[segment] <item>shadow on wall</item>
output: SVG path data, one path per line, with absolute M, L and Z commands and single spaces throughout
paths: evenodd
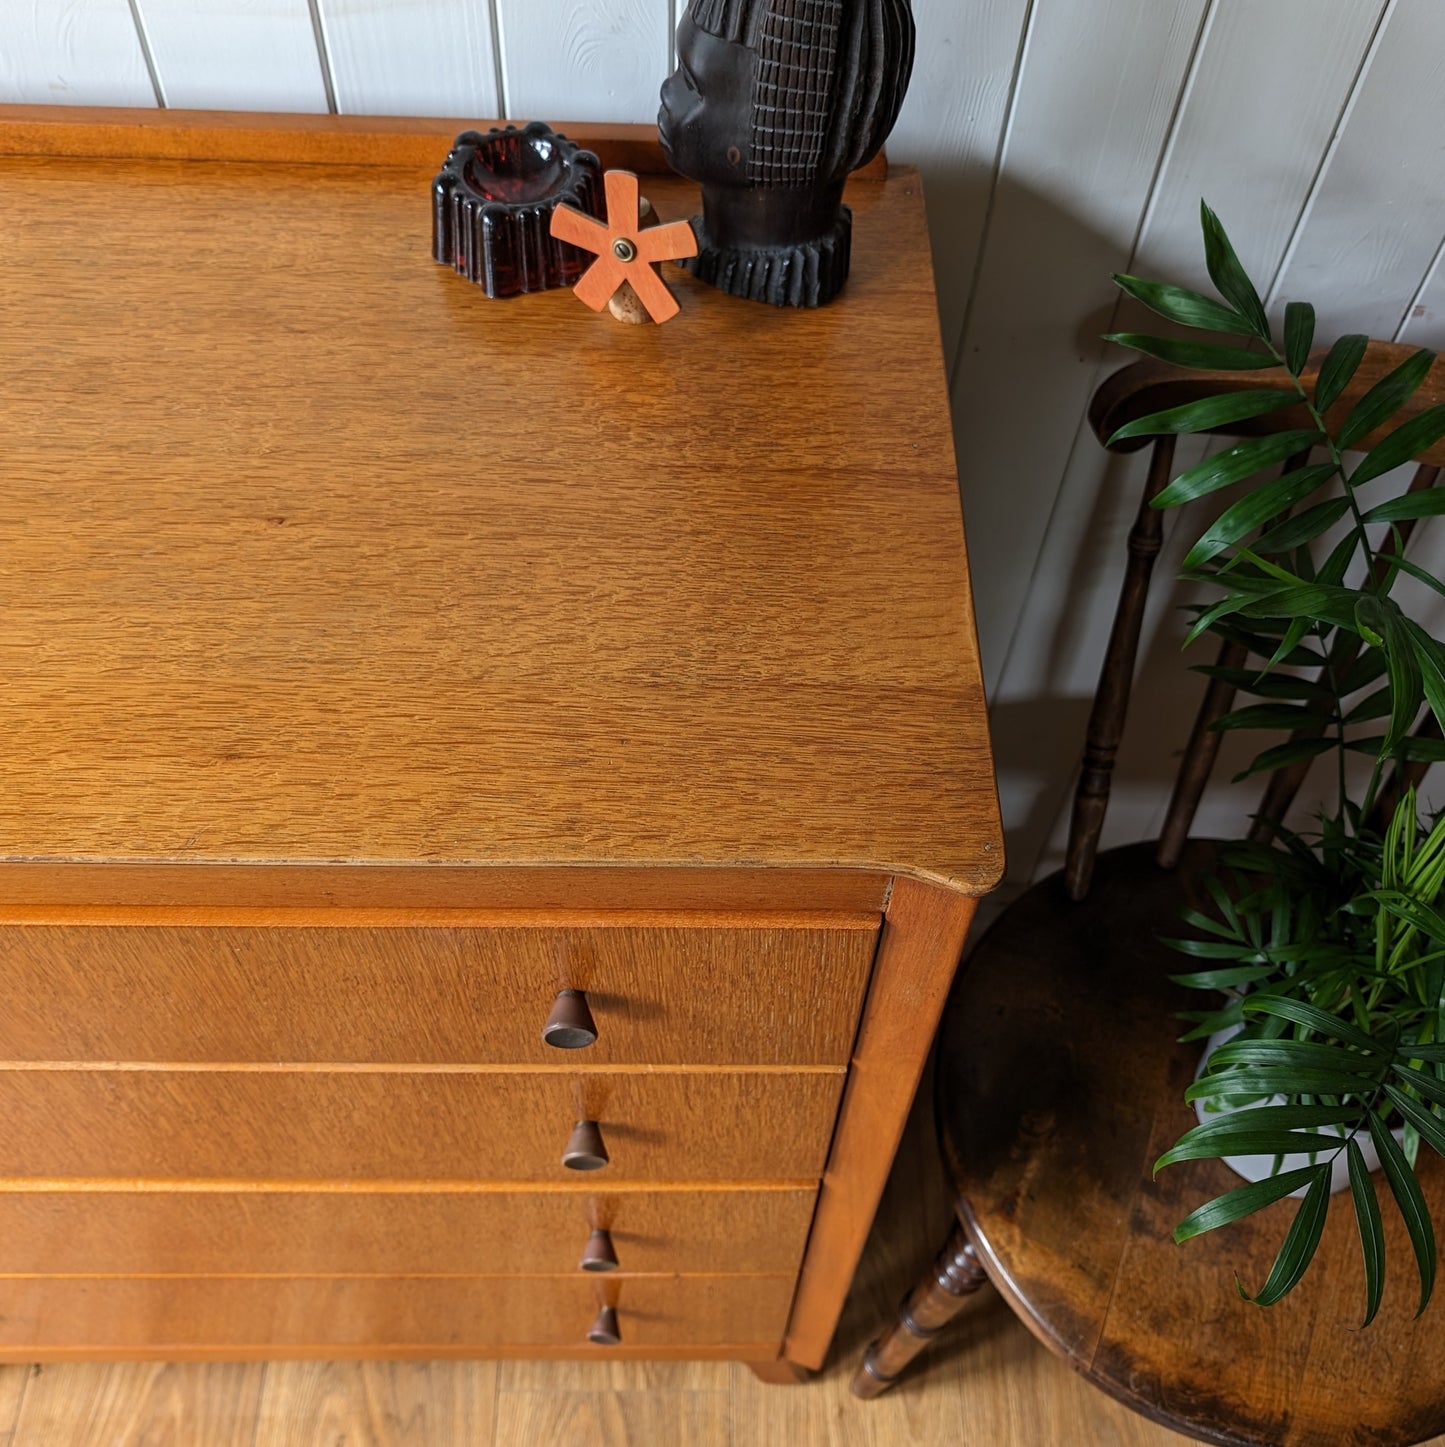
M 952 214 L 981 204 L 992 183 L 991 168 L 981 164 L 924 169 L 939 283 L 951 272 L 958 293 L 939 292 L 945 330 L 956 306 L 955 330 L 969 319 L 952 398 L 960 475 L 983 652 L 1003 684 L 995 689 L 991 718 L 1013 879 L 1030 877 L 1058 824 L 1081 755 L 1085 726 L 1123 572 L 1126 536 L 1136 513 L 1148 454 L 1106 454 L 1087 423 L 1087 404 L 1097 386 L 1132 356 L 1101 341 L 1104 332 L 1122 327 L 1169 328 L 1122 299 L 1110 275 L 1128 264 L 1134 237 L 1112 236 L 1007 174 L 999 180 L 994 206 L 1008 211 L 1013 249 L 1007 268 L 991 258 L 987 276 L 1009 278 L 1004 291 L 979 292 L 965 309 L 962 303 L 974 278 L 971 251 L 956 257 Z M 1120 772 L 1120 800 L 1129 799 L 1134 838 L 1147 831 L 1147 816 L 1162 803 L 1197 700 L 1199 681 L 1177 655 L 1181 632 L 1170 609 L 1159 605 L 1146 621 L 1140 675 L 1156 675 L 1162 687 L 1151 687 L 1151 728 L 1132 732 Z M 1163 558 L 1155 579 L 1158 604 L 1170 593 L 1169 563 Z
M 951 383 L 974 279 L 979 241 L 994 182 L 993 158 L 980 156 L 954 157 L 947 166 L 911 158 L 906 147 L 889 145 L 889 163 L 920 164 L 929 224 L 937 301 L 945 361 Z
M 1000 701 L 990 714 L 1001 787 L 1024 806 L 1011 822 L 1010 846 L 1028 849 L 1028 860 L 1016 879 L 1037 878 L 1063 866 L 1073 795 L 1093 698 L 1127 561 L 1126 536 L 1137 514 L 1147 452 L 1134 459 L 1105 455 L 1103 500 L 1079 538 L 1066 588 L 1072 595 L 1107 594 L 1108 620 L 1092 627 L 1081 611 L 1063 611 L 1058 620 L 1044 667 L 1051 678 L 1087 670 L 1087 690 Z M 1195 669 L 1216 662 L 1219 644 L 1208 636 L 1185 648 L 1192 588 L 1175 580 L 1181 554 L 1226 503 L 1165 515 L 1165 542 L 1153 574 L 1125 727 L 1116 762 L 1109 812 L 1101 842 L 1105 848 L 1157 835 L 1207 682 Z M 1231 782 L 1265 744 L 1280 738 L 1256 733 L 1227 733 L 1193 829 L 1198 835 L 1242 835 L 1265 790 L 1262 778 Z M 1290 820 L 1298 828 L 1310 811 L 1308 786 Z
M 1087 432 L 1079 445 L 1097 449 L 1097 467 L 1088 469 L 1088 481 L 1098 480 L 1092 505 L 1069 535 L 1073 548 L 1066 573 L 1056 580 L 1066 605 L 1055 612 L 1034 671 L 1044 680 L 1070 681 L 1069 689 L 998 700 L 990 713 L 1001 790 L 1016 804 L 1008 838 L 1029 878 L 1062 867 L 1072 798 L 1094 696 L 1127 563 L 1127 537 L 1137 514 L 1149 452 L 1127 455 L 1106 453 Z M 1184 516 L 1178 533 L 1179 515 L 1165 514 L 1165 544 L 1155 566 L 1141 638 L 1127 723 L 1118 756 L 1103 847 L 1153 836 L 1158 829 L 1206 683 L 1192 668 L 1213 662 L 1217 645 L 1208 638 L 1182 649 L 1189 619 L 1183 610 L 1192 592 L 1175 579 L 1182 543 L 1207 525 L 1216 509 L 1204 504 Z M 1252 753 L 1237 736 L 1222 753 L 1215 779 L 1230 777 Z M 1240 829 L 1256 796 L 1237 797 Z
M 1114 236 L 1009 175 L 999 180 L 993 206 L 1009 216 L 1008 235 L 992 235 L 989 260 L 971 303 L 952 396 L 962 493 L 983 655 L 991 686 L 994 746 L 1013 882 L 1032 879 L 1062 864 L 1069 806 L 1090 709 L 1125 570 L 1127 536 L 1135 518 L 1148 464 L 1148 448 L 1125 456 L 1106 452 L 1087 421 L 1088 404 L 1097 386 L 1136 357 L 1101 340 L 1105 332 L 1125 329 L 1189 336 L 1116 291 L 1111 273 L 1133 266 L 1148 276 L 1157 270 L 1146 256 L 1131 263 L 1134 235 Z M 1104 847 L 1156 835 L 1205 681 L 1190 668 L 1212 662 L 1218 645 L 1205 639 L 1181 654 L 1189 592 L 1175 578 L 1188 542 L 1235 498 L 1227 492 L 1163 518 L 1164 547 L 1156 563 L 1135 672 L 1135 689 L 1115 777 Z M 1260 781 L 1230 788 L 1228 781 L 1263 745 L 1258 735 L 1229 737 L 1199 820 L 1202 832 L 1240 834 L 1260 796 Z M 926 187 L 962 196 L 979 183 L 982 167 L 925 175 Z M 1185 438 L 1175 457 L 1180 471 L 1204 455 L 1209 442 Z M 940 270 L 948 266 L 947 223 L 934 234 Z M 1207 279 L 1185 269 L 1182 282 L 1207 287 Z

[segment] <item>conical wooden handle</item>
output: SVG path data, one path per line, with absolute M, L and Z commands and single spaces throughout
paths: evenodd
M 580 1049 L 593 1045 L 599 1036 L 584 991 L 564 988 L 557 996 L 550 1014 L 542 1030 L 542 1039 L 550 1046 L 561 1049 Z
M 598 1170 L 606 1166 L 610 1160 L 597 1121 L 583 1120 L 576 1123 L 563 1153 L 562 1164 L 568 1169 L 580 1171 Z
M 601 1346 L 619 1346 L 621 1339 L 616 1310 L 610 1306 L 604 1306 L 600 1310 L 587 1335 L 587 1339 L 590 1343 Z
M 581 1270 L 589 1272 L 606 1272 L 616 1270 L 619 1264 L 609 1231 L 597 1227 L 592 1231 L 584 1249 L 579 1265 Z

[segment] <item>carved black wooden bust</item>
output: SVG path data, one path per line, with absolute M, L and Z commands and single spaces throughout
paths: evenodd
M 779 305 L 820 306 L 835 297 L 848 275 L 852 215 L 841 199 L 847 175 L 875 155 L 892 129 L 906 92 L 914 55 L 914 26 L 908 0 L 692 0 L 678 30 L 678 68 L 663 87 L 659 132 L 673 168 L 702 185 L 704 215 L 694 220 L 700 256 L 684 263 L 695 275 L 732 294 Z

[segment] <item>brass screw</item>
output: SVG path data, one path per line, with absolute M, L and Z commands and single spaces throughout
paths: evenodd
M 628 238 L 619 238 L 614 243 L 613 250 L 615 258 L 624 263 L 630 263 L 636 259 L 637 251 L 636 247 Z

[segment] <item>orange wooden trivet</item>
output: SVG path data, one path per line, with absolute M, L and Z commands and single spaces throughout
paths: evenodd
M 624 284 L 630 284 L 654 322 L 661 324 L 678 314 L 680 307 L 670 290 L 653 269 L 653 264 L 695 256 L 699 247 L 689 222 L 681 222 L 642 229 L 639 177 L 630 171 L 614 170 L 605 174 L 608 222 L 604 224 L 565 204 L 556 206 L 551 223 L 552 236 L 597 254 L 598 258 L 575 286 L 574 292 L 588 307 L 600 312 Z

